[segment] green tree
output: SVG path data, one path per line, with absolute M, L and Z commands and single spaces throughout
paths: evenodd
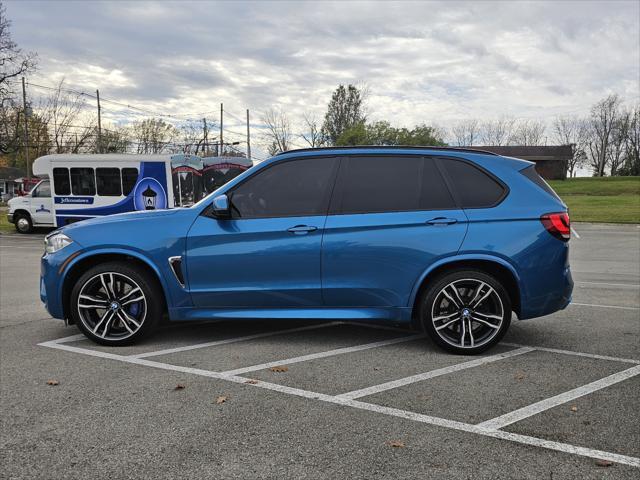
M 341 84 L 334 92 L 328 106 L 322 129 L 323 134 L 327 141 L 331 145 L 338 145 L 338 140 L 342 134 L 351 128 L 365 122 L 366 118 L 364 111 L 365 107 L 365 96 L 364 92 L 355 86 L 350 84 L 346 87 Z
M 389 122 L 385 121 L 380 121 L 369 124 L 361 122 L 353 126 L 341 134 L 335 145 L 344 146 L 364 145 L 387 146 L 398 146 L 402 145 L 411 146 L 446 146 L 442 135 L 437 128 L 422 124 L 417 126 L 410 130 L 406 128 L 396 128 L 391 126 Z

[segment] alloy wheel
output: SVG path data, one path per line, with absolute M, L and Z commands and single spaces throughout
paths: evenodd
M 477 279 L 459 279 L 448 284 L 438 292 L 433 303 L 431 319 L 435 331 L 440 338 L 451 345 L 460 348 L 475 348 L 483 346 L 492 340 L 499 332 L 504 320 L 504 309 L 502 300 L 494 288 L 487 283 Z
M 130 337 L 140 330 L 146 317 L 147 311 L 147 303 L 146 298 L 140 286 L 128 276 L 115 272 L 104 272 L 92 277 L 82 286 L 77 299 L 77 308 L 80 319 L 86 328 L 95 335 L 106 340 L 122 340 Z

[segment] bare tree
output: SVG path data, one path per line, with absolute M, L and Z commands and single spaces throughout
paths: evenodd
M 320 147 L 326 144 L 326 139 L 320 124 L 319 125 L 317 118 L 313 114 L 307 113 L 303 114 L 305 132 L 301 133 L 300 136 L 311 148 L 315 148 Z
M 107 126 L 104 123 L 102 127 L 100 147 L 103 153 L 128 153 L 132 143 L 131 134 L 126 127 L 116 126 Z M 94 144 L 91 151 L 98 152 L 97 135 L 94 135 Z
M 182 153 L 189 154 L 198 155 L 199 152 L 205 152 L 205 134 L 203 125 L 201 122 L 189 121 L 177 127 L 179 134 L 180 142 L 181 140 Z M 207 124 L 207 129 L 211 131 L 214 127 L 214 124 Z M 214 138 L 208 138 L 210 143 Z
M 95 115 L 83 115 L 83 110 L 86 106 L 86 101 L 80 93 L 71 93 L 64 88 L 64 79 L 62 79 L 49 97 L 45 100 L 41 110 L 41 115 L 49 127 L 49 131 L 53 145 L 54 153 L 77 153 L 85 147 L 96 134 L 97 121 Z
M 174 126 L 160 118 L 151 118 L 136 122 L 132 126 L 132 136 L 137 146 L 136 150 L 138 154 L 157 154 L 172 150 L 173 143 L 178 134 L 177 130 Z
M 272 155 L 289 150 L 293 136 L 291 130 L 290 122 L 286 114 L 280 108 L 271 108 L 262 115 L 261 120 L 265 127 L 264 138 L 267 144 L 269 154 Z
M 627 138 L 624 165 L 620 170 L 620 174 L 627 175 L 632 175 L 636 176 L 640 175 L 640 104 L 637 104 L 631 111 L 629 117 L 629 123 L 627 133 Z
M 625 109 L 620 112 L 614 124 L 611 134 L 611 138 L 608 151 L 607 152 L 607 159 L 610 169 L 610 175 L 613 176 L 617 175 L 619 169 L 624 162 L 627 149 L 627 144 L 629 137 L 629 129 L 632 117 L 632 112 Z
M 565 116 L 556 118 L 553 123 L 553 137 L 555 142 L 561 145 L 573 145 L 572 158 L 567 161 L 566 169 L 570 178 L 574 176 L 577 168 L 583 165 L 586 161 L 586 153 L 589 136 L 589 130 L 587 120 L 574 116 Z
M 509 141 L 510 145 L 533 146 L 545 144 L 545 132 L 546 128 L 544 123 L 542 121 L 529 119 L 517 122 L 514 132 Z
M 472 146 L 478 143 L 480 135 L 480 122 L 476 119 L 468 119 L 461 121 L 454 125 L 451 130 L 454 138 L 454 142 L 456 146 Z
M 506 145 L 512 136 L 515 123 L 515 119 L 508 117 L 502 117 L 500 118 L 483 122 L 480 127 L 480 142 L 486 146 L 499 146 Z
M 604 176 L 606 167 L 608 163 L 608 153 L 612 137 L 613 130 L 618 118 L 621 100 L 618 95 L 613 94 L 598 102 L 592 107 L 590 117 L 590 140 L 588 146 L 590 154 L 590 159 L 594 172 L 594 176 Z
M 6 16 L 6 9 L 0 0 L 0 98 L 5 99 L 11 92 L 9 82 L 19 76 L 32 72 L 36 66 L 36 53 L 24 53 L 11 38 L 10 28 L 11 22 Z

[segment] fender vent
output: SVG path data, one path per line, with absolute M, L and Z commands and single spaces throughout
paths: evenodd
M 182 256 L 175 256 L 170 258 L 169 256 L 168 261 L 176 279 L 183 289 L 185 286 L 185 282 L 182 267 Z

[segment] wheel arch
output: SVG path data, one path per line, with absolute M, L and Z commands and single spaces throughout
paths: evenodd
M 25 215 L 31 217 L 31 215 L 29 211 L 23 208 L 18 208 L 13 213 L 15 219 L 16 214 L 17 215 Z
M 147 272 L 160 288 L 163 294 L 162 302 L 164 311 L 167 312 L 169 300 L 168 293 L 165 283 L 162 276 L 154 264 L 148 259 L 136 252 L 124 250 L 108 251 L 90 252 L 84 255 L 78 256 L 65 270 L 61 284 L 60 299 L 61 297 L 64 317 L 71 321 L 71 317 L 69 314 L 69 303 L 71 294 L 75 280 L 79 279 L 84 273 L 94 266 L 104 263 L 115 261 L 123 262 L 129 265 L 135 265 Z
M 432 265 L 423 273 L 412 292 L 409 305 L 412 307 L 412 323 L 416 328 L 418 325 L 416 315 L 418 303 L 424 290 L 427 289 L 434 279 L 446 272 L 468 268 L 479 270 L 491 275 L 497 278 L 505 288 L 510 298 L 513 312 L 520 317 L 521 307 L 521 299 L 522 293 L 520 289 L 520 277 L 514 267 L 507 261 L 499 257 L 488 255 L 466 255 L 444 259 Z

